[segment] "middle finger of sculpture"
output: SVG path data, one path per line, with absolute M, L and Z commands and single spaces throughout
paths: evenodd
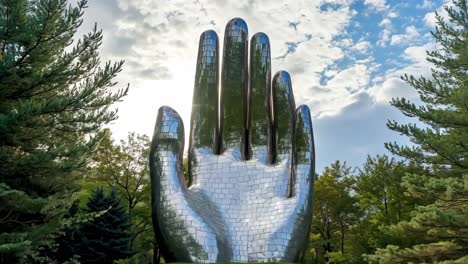
M 203 262 L 238 261 L 246 262 L 275 261 L 296 261 L 305 244 L 311 218 L 312 208 L 315 155 L 311 120 L 308 107 L 303 105 L 296 109 L 289 74 L 283 71 L 278 72 L 271 81 L 271 63 L 269 39 L 264 33 L 258 33 L 253 36 L 250 45 L 250 62 L 248 58 L 248 36 L 246 22 L 236 17 L 227 24 L 225 35 L 221 76 L 218 78 L 218 35 L 213 31 L 206 31 L 201 35 L 197 63 L 191 120 L 189 151 L 189 188 L 185 185 L 182 165 L 183 161 L 184 133 L 183 124 L 178 114 L 168 106 L 161 107 L 158 114 L 150 155 L 152 191 L 153 224 L 165 261 Z M 217 82 L 221 79 L 221 90 Z

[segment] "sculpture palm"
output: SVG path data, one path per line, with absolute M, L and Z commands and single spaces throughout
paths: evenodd
M 221 262 L 234 261 L 253 262 L 276 261 L 296 261 L 305 244 L 311 217 L 315 158 L 310 114 L 307 106 L 295 107 L 289 73 L 278 72 L 271 82 L 270 50 L 268 37 L 262 33 L 255 34 L 251 40 L 250 53 L 250 72 L 248 72 L 248 39 L 247 26 L 243 20 L 237 18 L 230 21 L 226 26 L 221 77 L 221 93 L 218 92 L 218 37 L 214 31 L 206 31 L 201 35 L 195 81 L 191 121 L 189 153 L 189 188 L 185 184 L 182 165 L 183 160 L 184 132 L 183 124 L 178 114 L 171 108 L 164 106 L 159 109 L 150 155 L 153 221 L 155 232 L 166 262 Z

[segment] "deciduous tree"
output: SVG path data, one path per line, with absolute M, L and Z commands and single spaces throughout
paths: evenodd
M 148 159 L 150 142 L 148 136 L 134 133 L 129 133 L 126 140 L 120 140 L 119 144 L 112 140 L 111 133 L 107 128 L 103 139 L 100 143 L 93 159 L 94 161 L 92 178 L 102 182 L 106 182 L 109 186 L 118 190 L 123 199 L 130 217 L 131 229 L 132 236 L 130 242 L 132 250 L 137 251 L 140 258 L 149 258 L 148 252 L 152 250 L 158 254 L 152 229 L 150 201 L 150 185 Z
M 358 210 L 356 200 L 351 194 L 355 181 L 351 174 L 351 168 L 344 163 L 337 161 L 324 169 L 323 174 L 319 176 L 315 182 L 314 197 L 314 204 L 313 221 L 311 229 L 313 241 L 310 241 L 315 249 L 315 254 L 318 259 L 322 259 L 328 261 L 332 252 L 338 252 L 343 255 L 346 248 L 346 236 L 349 235 L 349 231 L 355 220 L 355 215 Z

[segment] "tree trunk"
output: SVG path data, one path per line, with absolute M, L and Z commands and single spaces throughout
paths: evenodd
M 384 199 L 385 213 L 386 216 L 388 216 L 388 206 L 386 194 L 385 192 Z
M 401 201 L 399 201 L 398 204 L 398 222 L 402 221 L 401 220 L 401 210 L 402 204 L 401 206 Z
M 158 243 L 153 243 L 153 259 L 152 263 L 155 264 L 160 264 L 160 256 L 161 258 L 159 248 L 157 244 Z
M 341 252 L 343 256 L 344 254 L 344 244 L 345 232 L 344 227 L 341 223 L 340 228 L 341 226 Z
M 327 254 L 330 252 L 332 252 L 332 246 L 330 240 L 331 242 L 331 233 L 329 228 L 326 228 L 326 238 L 328 241 L 324 246 L 325 251 L 324 254 L 324 258 L 326 261 L 327 263 L 329 260 L 329 258 Z

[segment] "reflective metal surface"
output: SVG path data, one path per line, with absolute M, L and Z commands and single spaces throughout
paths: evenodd
M 230 21 L 226 27 L 221 77 L 218 78 L 219 61 L 219 50 L 218 37 L 214 31 L 208 31 L 202 34 L 199 49 L 192 111 L 189 150 L 189 163 L 190 185 L 186 188 L 182 165 L 183 161 L 184 129 L 179 115 L 170 107 L 163 107 L 159 110 L 150 155 L 153 221 L 155 232 L 166 262 L 223 262 L 234 261 L 251 262 L 282 261 L 295 262 L 304 247 L 312 215 L 314 168 L 315 158 L 312 127 L 308 106 L 300 106 L 296 111 L 289 73 L 283 71 L 276 74 L 271 82 L 271 62 L 269 40 L 265 34 L 257 33 L 252 39 L 250 48 L 250 63 L 248 60 L 248 32 L 246 23 L 238 18 Z M 218 91 L 218 79 L 222 86 Z M 247 72 L 250 64 L 250 76 Z

